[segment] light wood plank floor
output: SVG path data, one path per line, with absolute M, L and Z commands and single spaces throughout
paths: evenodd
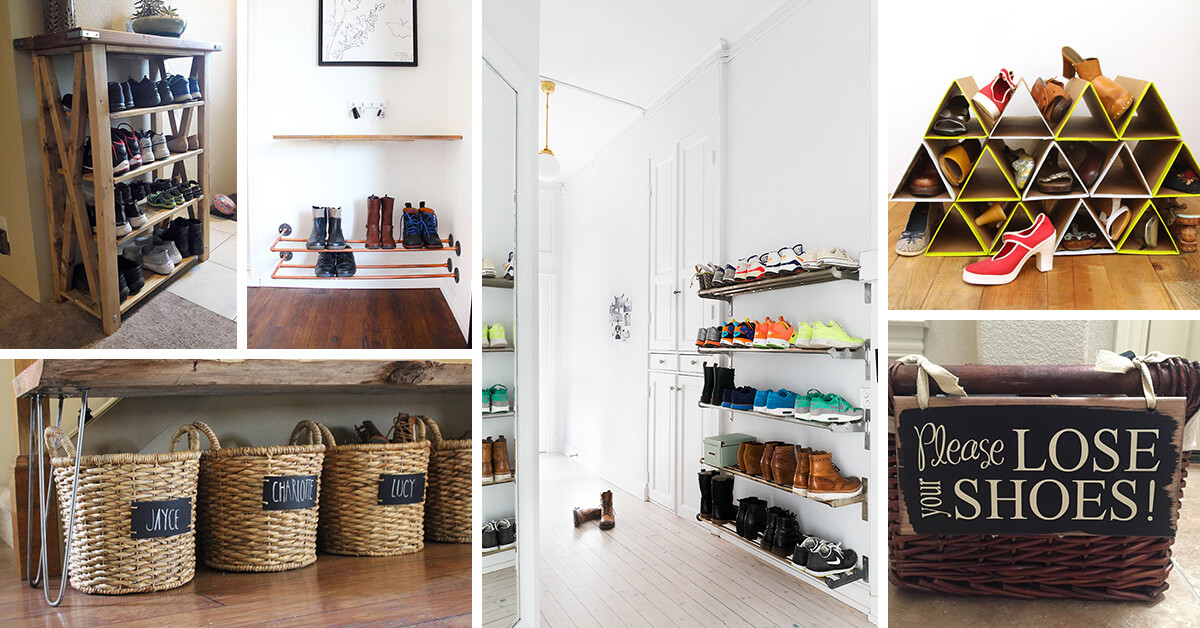
M 482 625 L 486 628 L 506 628 L 512 624 L 518 616 L 518 587 L 516 567 L 509 567 L 482 575 Z
M 1003 286 L 974 286 L 961 281 L 962 268 L 984 257 L 900 257 L 892 248 L 904 228 L 913 203 L 895 202 L 889 204 L 889 239 L 888 302 L 892 310 L 1055 309 L 1129 309 L 1200 309 L 1200 253 L 1187 253 L 1175 256 L 1117 254 L 1055 257 L 1053 270 L 1047 273 L 1036 272 L 1030 261 L 1015 281 Z
M 772 567 L 730 543 L 664 509 L 606 484 L 578 462 L 555 453 L 541 456 L 540 580 L 542 624 L 546 626 L 701 626 L 724 625 L 747 626 L 871 626 L 865 615 Z M 599 492 L 612 488 L 617 525 L 612 531 L 601 531 L 595 521 L 574 529 L 571 514 L 573 506 L 599 506 Z

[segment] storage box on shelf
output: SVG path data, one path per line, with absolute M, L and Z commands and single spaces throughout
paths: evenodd
M 196 101 L 110 112 L 108 99 L 109 59 L 115 56 L 147 60 L 151 80 L 166 77 L 165 59 L 191 58 L 190 77 L 196 79 L 202 94 L 209 94 L 210 54 L 222 50 L 218 44 L 175 38 L 114 31 L 75 28 L 71 30 L 15 40 L 15 49 L 31 53 L 38 110 L 38 127 L 43 153 L 43 170 L 56 298 L 71 300 L 100 319 L 105 334 L 115 333 L 121 326 L 121 313 L 165 284 L 167 277 L 155 275 L 135 298 L 120 302 L 117 265 L 120 243 L 128 242 L 133 234 L 118 241 L 115 230 L 115 183 L 147 175 L 166 178 L 176 174 L 189 181 L 185 161 L 195 160 L 196 179 L 207 195 L 209 186 L 207 101 Z M 111 144 L 110 130 L 115 121 L 148 115 L 153 132 L 162 132 L 164 114 L 174 135 L 190 135 L 193 123 L 201 147 L 115 175 L 107 146 Z M 185 262 L 172 276 L 176 276 L 193 264 L 208 260 L 209 224 L 208 196 L 181 207 L 147 216 L 153 225 L 186 213 L 202 221 L 205 250 Z M 73 107 L 69 112 L 63 104 L 54 58 L 67 56 L 73 59 Z M 89 289 L 87 295 L 72 288 L 73 266 L 77 259 L 83 264 Z M 84 183 L 94 187 L 96 232 L 91 229 L 83 194 Z M 94 172 L 84 173 L 82 147 L 86 138 L 95 147 Z M 137 230 L 143 235 L 154 227 L 148 225 Z M 172 174 L 163 175 L 169 165 Z

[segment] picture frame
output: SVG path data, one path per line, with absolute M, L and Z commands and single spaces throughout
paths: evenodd
M 356 0 L 318 0 L 318 66 L 378 66 L 417 67 L 418 61 L 417 0 L 374 0 L 367 2 Z

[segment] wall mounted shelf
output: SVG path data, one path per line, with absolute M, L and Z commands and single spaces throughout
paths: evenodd
M 869 420 L 870 414 L 870 409 L 864 410 L 864 419 L 839 423 L 826 422 L 802 419 L 786 416 L 780 416 L 754 411 L 736 410 L 718 405 L 698 403 L 701 408 L 730 412 L 735 414 L 753 416 L 766 419 L 779 421 L 837 433 L 860 433 L 866 431 L 866 424 Z
M 727 347 L 714 348 L 706 347 L 697 347 L 698 354 L 713 355 L 741 353 L 791 355 L 799 354 L 818 355 L 824 355 L 839 359 L 864 359 L 871 348 L 868 342 L 864 346 L 854 349 L 818 348 L 762 348 L 754 347 L 750 348 L 736 347 L 731 348 Z
M 704 521 L 709 525 L 716 528 L 726 535 L 734 538 L 755 551 L 765 560 L 769 560 L 785 567 L 799 575 L 806 581 L 813 585 L 834 589 L 858 580 L 865 580 L 863 571 L 857 567 L 846 573 L 827 576 L 821 576 L 813 575 L 805 569 L 794 563 L 788 558 L 783 558 L 763 549 L 756 543 L 737 534 L 736 529 L 732 524 L 726 522 Z
M 515 475 L 513 478 L 505 480 L 497 481 L 485 481 L 481 484 L 486 487 L 489 486 L 493 486 L 505 484 L 510 484 L 515 483 Z
M 512 551 L 516 551 L 516 545 L 511 546 L 502 548 L 499 547 L 491 549 L 487 549 L 482 551 L 481 556 L 489 556 L 505 552 Z
M 822 270 L 802 272 L 790 275 L 763 278 L 758 280 L 741 282 L 703 290 L 698 293 L 701 298 L 729 301 L 736 295 L 749 294 L 799 286 L 831 282 L 841 280 L 857 281 L 859 277 L 859 269 L 826 268 Z
M 515 417 L 517 413 L 509 411 L 511 412 L 490 413 L 486 412 L 482 413 L 482 418 L 485 419 L 502 418 L 506 418 Z
M 858 503 L 866 503 L 867 484 L 865 478 L 859 494 L 852 497 L 832 500 L 820 500 L 808 497 L 799 496 L 792 492 L 791 486 L 774 483 L 759 476 L 754 476 L 731 467 L 723 467 L 710 464 L 701 459 L 700 465 L 714 469 L 726 474 L 744 478 L 775 489 L 804 499 L 809 502 L 820 504 L 833 508 L 838 508 Z
M 489 287 L 507 289 L 514 289 L 514 280 L 510 279 L 485 277 L 481 279 L 484 287 Z
M 485 353 L 511 353 L 515 352 L 515 347 L 511 346 L 495 348 L 491 347 L 486 347 L 481 350 Z
M 428 141 L 456 141 L 464 139 L 462 135 L 348 135 L 324 134 L 293 134 L 289 135 L 275 134 L 272 139 L 279 140 L 291 140 L 329 142 L 405 142 Z

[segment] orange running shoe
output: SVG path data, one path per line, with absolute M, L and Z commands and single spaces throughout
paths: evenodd
M 770 327 L 766 341 L 766 346 L 773 348 L 789 348 L 791 339 L 795 332 L 792 326 L 781 317 Z
M 769 332 L 775 323 L 770 317 L 766 317 L 761 323 L 755 322 L 754 335 L 751 345 L 756 348 L 769 348 L 768 340 Z

